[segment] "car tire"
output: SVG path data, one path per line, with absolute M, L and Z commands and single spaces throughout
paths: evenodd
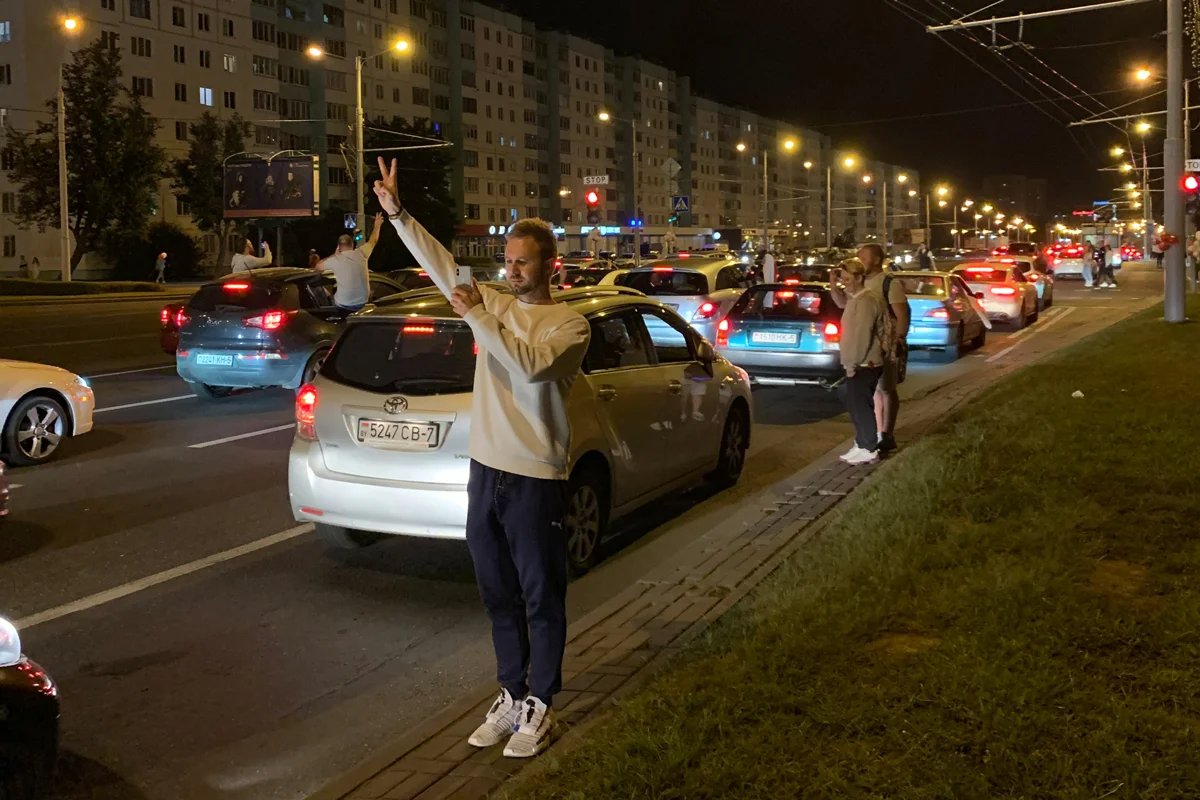
M 0 797 L 4 800 L 41 800 L 50 792 L 54 768 L 54 759 L 52 755 L 37 751 L 33 747 L 15 743 L 2 743 L 0 747 Z
M 1026 324 L 1025 310 L 1023 306 L 1016 319 L 1012 320 L 1010 324 L 1014 330 L 1022 330 Z
M 213 401 L 229 397 L 233 392 L 233 387 L 213 386 L 197 382 L 189 383 L 190 389 L 196 397 L 202 400 Z
M 957 327 L 953 344 L 945 348 L 941 353 L 942 360 L 949 362 L 953 362 L 962 357 L 966 349 L 964 338 L 965 334 L 965 327 L 961 322 Z
M 46 462 L 56 454 L 64 439 L 68 437 L 70 419 L 60 400 L 44 395 L 34 395 L 23 399 L 14 407 L 4 425 L 0 450 L 7 454 L 7 462 L 14 466 L 29 466 Z
M 567 542 L 568 569 L 575 577 L 584 574 L 597 562 L 600 552 L 600 545 L 607 528 L 609 509 L 607 484 L 600 470 L 594 466 L 585 464 L 578 467 L 568 480 L 563 527 Z
M 981 326 L 980 332 L 972 341 L 972 347 L 977 350 L 985 346 L 988 332 L 986 327 Z
M 1045 295 L 1042 308 L 1044 310 L 1052 307 L 1053 303 L 1053 291 L 1052 289 Z
M 1037 322 L 1039 318 L 1039 312 L 1035 303 L 1034 309 L 1028 319 L 1027 324 L 1032 324 Z
M 330 351 L 330 348 L 321 348 L 314 352 L 306 364 L 301 376 L 301 380 L 297 390 L 307 384 L 312 383 L 315 379 Z
M 726 488 L 735 485 L 739 480 L 745 465 L 749 442 L 750 424 L 747 412 L 743 406 L 735 405 L 731 409 L 726 419 L 721 440 L 717 468 L 707 476 L 709 483 L 718 488 Z
M 364 548 L 376 543 L 382 539 L 381 534 L 356 530 L 314 522 L 316 537 L 324 544 L 333 549 L 344 550 L 356 550 Z

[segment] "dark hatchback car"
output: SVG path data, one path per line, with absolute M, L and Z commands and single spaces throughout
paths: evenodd
M 176 352 L 177 372 L 199 398 L 212 399 L 227 396 L 237 389 L 276 387 L 297 388 L 312 379 L 341 329 L 347 313 L 334 304 L 335 280 L 332 274 L 298 268 L 275 268 L 231 275 L 201 287 L 189 301 L 178 320 L 179 342 Z M 389 278 L 371 274 L 369 302 L 404 291 L 404 287 Z
M 36 800 L 43 797 L 49 790 L 57 757 L 59 734 L 59 702 L 57 685 L 43 668 L 22 654 L 20 640 L 15 627 L 5 619 L 0 618 L 0 797 L 4 800 Z
M 814 282 L 765 284 L 748 289 L 717 326 L 716 349 L 724 357 L 747 372 L 755 384 L 792 386 L 810 384 L 830 387 L 841 377 L 840 344 L 842 311 L 833 300 L 828 284 Z

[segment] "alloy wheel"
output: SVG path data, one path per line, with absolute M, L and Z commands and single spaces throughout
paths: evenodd
M 65 430 L 65 422 L 59 408 L 49 400 L 32 405 L 18 424 L 16 439 L 17 446 L 24 456 L 33 461 L 40 461 L 50 456 L 59 445 Z
M 564 522 L 567 530 L 567 541 L 569 557 L 574 564 L 583 565 L 589 562 L 599 542 L 601 523 L 601 509 L 599 497 L 594 487 L 586 482 L 576 487 L 570 498 Z

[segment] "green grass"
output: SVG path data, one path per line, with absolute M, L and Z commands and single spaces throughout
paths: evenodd
M 36 280 L 20 278 L 0 278 L 0 297 L 11 296 L 70 296 L 135 292 L 163 292 L 163 286 L 152 282 L 130 281 L 84 281 L 76 280 L 69 282 Z
M 509 798 L 1200 798 L 1200 428 L 1195 417 L 1195 355 L 1200 349 L 1200 325 L 1166 326 L 1152 309 L 998 385 L 957 414 L 944 428 L 905 450 L 842 506 L 834 523 L 680 657 L 588 731 L 585 743 L 549 754 L 505 789 Z M 1200 318 L 1200 304 L 1192 298 L 1190 316 Z

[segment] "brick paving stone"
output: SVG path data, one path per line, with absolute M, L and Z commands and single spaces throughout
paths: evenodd
M 462 737 L 452 734 L 438 734 L 427 740 L 412 751 L 412 756 L 423 759 L 437 759 L 462 741 Z
M 453 764 L 443 760 L 417 757 L 414 753 L 409 753 L 401 758 L 394 766 L 395 769 L 417 773 L 439 775 L 449 772 Z
M 598 674 L 590 672 L 585 672 L 574 677 L 568 684 L 564 686 L 564 690 L 567 690 L 579 692 L 588 690 L 601 676 Z
M 353 800 L 374 800 L 382 797 L 389 791 L 409 777 L 411 773 L 389 769 L 372 778 L 352 791 L 349 797 Z
M 434 774 L 416 773 L 411 775 L 383 796 L 383 800 L 412 800 L 442 776 Z
M 452 795 L 448 800 L 478 800 L 486 797 L 498 787 L 498 782 L 494 782 L 484 778 L 475 777 L 471 779 Z
M 474 709 L 458 718 L 444 728 L 442 733 L 459 737 L 465 739 L 475 730 L 482 721 L 489 706 L 481 705 L 478 709 Z
M 441 778 L 435 783 L 417 796 L 414 800 L 447 800 L 471 780 L 469 778 L 460 776 L 448 775 Z
M 475 762 L 465 762 L 454 769 L 451 774 L 457 777 L 489 779 L 497 784 L 505 779 L 512 773 L 497 769 L 494 765 Z M 513 759 L 506 759 L 512 762 Z
M 718 602 L 718 598 L 697 598 L 695 602 L 676 619 L 673 625 L 681 625 L 685 627 L 697 621 L 714 605 Z

